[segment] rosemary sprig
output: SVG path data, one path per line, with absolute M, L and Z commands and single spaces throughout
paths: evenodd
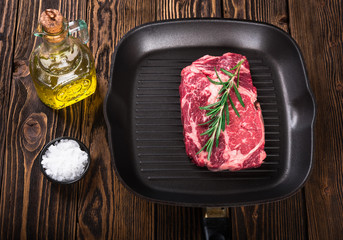
M 205 145 L 201 148 L 197 154 L 204 150 L 209 153 L 207 159 L 210 160 L 213 147 L 215 141 L 217 148 L 219 144 L 219 137 L 222 131 L 224 131 L 226 125 L 229 125 L 229 104 L 230 104 L 237 116 L 240 117 L 239 113 L 234 104 L 230 96 L 230 92 L 232 87 L 241 105 L 245 107 L 244 103 L 239 92 L 238 93 L 240 69 L 245 59 L 243 59 L 235 66 L 228 71 L 222 68 L 220 70 L 224 73 L 229 76 L 228 81 L 224 82 L 221 79 L 218 73 L 216 68 L 214 68 L 217 77 L 219 82 L 213 80 L 207 76 L 208 80 L 213 84 L 222 86 L 218 93 L 217 102 L 199 108 L 203 110 L 207 111 L 206 116 L 209 116 L 210 120 L 204 123 L 198 125 L 209 125 L 209 127 L 206 131 L 201 134 L 201 136 L 206 135 L 210 136 Z M 234 81 L 235 77 L 237 79 L 236 84 Z M 235 73 L 229 72 L 235 70 Z

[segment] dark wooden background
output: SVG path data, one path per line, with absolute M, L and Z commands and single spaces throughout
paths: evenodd
M 299 45 L 305 59 L 309 80 L 317 102 L 317 114 L 315 128 L 314 166 L 311 176 L 303 189 L 293 196 L 283 201 L 246 207 L 230 208 L 233 239 L 343 239 L 343 79 L 343 3 L 339 0 L 183 0 L 119 0 L 115 1 L 103 0 L 31 0 L 6 0 L 0 2 L 0 199 L 0 239 L 196 239 L 201 239 L 201 209 L 155 204 L 137 197 L 128 192 L 118 180 L 112 166 L 107 137 L 107 131 L 103 115 L 103 101 L 107 91 L 110 74 L 111 56 L 118 41 L 127 31 L 143 23 L 166 19 L 204 17 L 248 19 L 271 23 L 290 33 Z M 46 8 L 57 8 L 69 19 L 86 19 L 90 33 L 90 48 L 95 58 L 98 82 L 97 93 L 90 98 L 60 111 L 51 110 L 40 102 L 34 89 L 28 69 L 28 59 L 36 42 L 32 33 L 37 25 L 39 14 Z M 81 139 L 90 149 L 93 161 L 85 179 L 71 186 L 56 186 L 49 183 L 42 175 L 36 158 L 43 146 L 49 141 L 59 136 L 71 136 Z

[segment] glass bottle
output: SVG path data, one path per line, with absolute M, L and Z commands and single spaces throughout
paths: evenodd
M 56 9 L 47 9 L 40 15 L 40 23 L 34 35 L 42 38 L 43 42 L 33 51 L 30 57 L 30 73 L 37 93 L 42 102 L 48 106 L 55 109 L 61 109 L 79 101 L 89 96 L 94 93 L 97 85 L 94 60 L 88 47 L 85 44 L 89 41 L 87 25 L 82 19 L 68 23 L 66 19 Z M 79 33 L 79 38 L 75 38 L 70 34 Z

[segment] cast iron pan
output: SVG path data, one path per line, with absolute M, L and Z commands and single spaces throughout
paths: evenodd
M 124 36 L 117 46 L 114 56 L 109 89 L 105 102 L 105 115 L 108 127 L 110 146 L 117 175 L 128 189 L 144 198 L 157 202 L 187 206 L 210 207 L 247 205 L 282 199 L 293 194 L 304 184 L 311 170 L 313 149 L 313 126 L 315 115 L 315 104 L 308 82 L 304 62 L 299 49 L 293 39 L 285 32 L 273 26 L 255 22 L 232 20 L 179 20 L 160 22 L 143 25 L 132 30 Z M 245 55 L 249 61 L 253 82 L 257 90 L 265 125 L 265 149 L 267 156 L 264 163 L 260 168 L 231 172 L 214 172 L 195 166 L 186 155 L 183 140 L 183 129 L 181 120 L 178 88 L 181 80 L 180 73 L 184 67 L 206 54 L 219 56 L 227 52 L 233 52 Z

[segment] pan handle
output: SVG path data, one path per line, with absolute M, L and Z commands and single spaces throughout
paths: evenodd
M 227 208 L 205 208 L 203 211 L 204 216 L 203 219 L 203 224 L 204 236 L 206 240 L 230 240 L 232 239 L 231 232 L 231 227 L 230 220 L 228 216 L 228 213 Z

